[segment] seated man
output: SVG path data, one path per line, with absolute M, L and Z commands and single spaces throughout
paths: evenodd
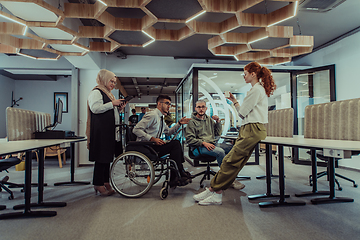
M 183 186 L 191 182 L 191 174 L 184 170 L 182 163 L 184 162 L 184 156 L 181 144 L 178 140 L 174 140 L 166 142 L 161 139 L 162 134 L 165 133 L 165 135 L 171 135 L 177 131 L 182 124 L 187 124 L 191 118 L 181 118 L 177 124 L 170 128 L 165 124 L 164 117 L 169 111 L 171 104 L 171 98 L 166 95 L 159 95 L 156 101 L 157 103 L 157 107 L 155 110 L 148 113 L 144 115 L 141 121 L 134 127 L 133 132 L 137 137 L 137 141 L 152 141 L 157 144 L 151 147 L 157 152 L 159 157 L 170 154 L 170 158 L 176 162 L 181 178 L 182 179 L 176 179 L 176 173 L 172 172 L 170 182 L 170 187 Z
M 222 161 L 224 157 L 231 149 L 228 144 L 218 144 L 215 137 L 221 135 L 222 127 L 219 117 L 216 115 L 212 116 L 212 119 L 205 114 L 207 109 L 205 101 L 201 100 L 196 102 L 195 112 L 192 114 L 192 118 L 189 122 L 185 132 L 186 143 L 189 144 L 191 150 L 195 157 L 203 154 L 217 157 L 216 158 L 220 168 Z M 245 185 L 235 180 L 231 186 L 234 188 L 239 190 L 245 187 Z
M 141 113 L 139 115 L 138 122 L 140 122 L 142 118 L 146 113 L 146 108 L 145 107 L 141 107 Z
M 136 113 L 136 109 L 133 109 L 131 110 L 133 115 L 132 114 L 129 118 L 129 125 L 132 125 L 133 126 L 137 124 L 138 122 L 138 115 Z

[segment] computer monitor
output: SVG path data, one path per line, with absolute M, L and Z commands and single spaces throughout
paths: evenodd
M 54 117 L 54 124 L 56 121 L 56 124 L 61 124 L 62 122 L 62 118 L 63 104 L 62 100 L 59 98 L 58 98 L 56 106 L 56 109 Z
M 57 125 L 62 123 L 62 118 L 63 104 L 62 100 L 59 98 L 58 98 L 56 103 L 56 107 L 55 109 L 53 123 L 45 128 L 45 129 L 52 128 L 54 129 Z

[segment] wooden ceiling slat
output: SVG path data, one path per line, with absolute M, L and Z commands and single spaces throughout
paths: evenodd
M 96 19 L 105 25 L 106 25 L 112 28 L 115 28 L 115 17 L 113 16 L 109 13 L 105 11 L 106 12 L 104 12 L 98 17 Z
M 22 25 L 16 23 L 8 22 L 0 22 L 0 34 L 18 35 L 23 35 L 24 31 L 26 27 Z
M 94 18 L 95 12 L 95 7 L 93 4 L 89 4 L 71 3 L 64 3 L 64 7 L 65 11 L 64 10 L 65 17 L 70 18 Z
M 111 52 L 111 43 L 109 42 L 90 42 L 90 51 L 101 52 Z
M 83 38 L 103 38 L 104 36 L 104 31 L 105 27 L 97 26 L 79 26 L 79 30 L 78 37 Z
M 16 54 L 17 53 L 17 49 L 15 47 L 4 44 L 1 44 L 0 42 L 0 53 L 12 54 Z
M 137 19 L 121 18 L 115 18 L 115 25 L 114 29 L 116 30 L 131 31 L 140 31 L 142 30 L 141 23 L 141 19 Z
M 289 2 L 290 4 L 267 14 L 242 13 L 246 10 L 264 1 L 262 0 L 198 0 L 199 5 L 207 12 L 216 13 L 234 14 L 235 15 L 221 22 L 203 22 L 195 20 L 188 22 L 184 19 L 157 18 L 146 6 L 153 0 L 107 0 L 97 1 L 93 4 L 73 3 L 64 3 L 64 12 L 42 0 L 2 0 L 4 1 L 32 3 L 52 12 L 58 16 L 56 22 L 42 22 L 32 21 L 27 22 L 15 16 L 0 11 L 5 16 L 18 23 L 0 22 L 0 35 L 9 37 L 2 37 L 0 42 L 4 44 L 9 43 L 10 48 L 47 49 L 47 44 L 54 44 L 69 45 L 77 42 L 79 38 L 99 38 L 106 39 L 110 42 L 90 42 L 90 51 L 111 52 L 120 47 L 141 47 L 145 44 L 121 44 L 108 37 L 115 31 L 145 31 L 152 39 L 163 41 L 181 41 L 195 34 L 216 35 L 208 41 L 208 49 L 215 55 L 232 55 L 254 60 L 259 59 L 269 63 L 277 63 L 283 60 L 287 60 L 293 56 L 311 52 L 314 45 L 314 40 L 312 36 L 293 36 L 293 27 L 271 26 L 295 15 L 296 0 L 272 0 L 282 2 Z M 9 35 L 23 35 L 26 25 L 30 27 L 38 27 L 57 28 L 73 36 L 71 40 L 47 40 L 28 32 L 24 35 L 32 39 L 20 39 Z M 146 15 L 140 19 L 132 18 L 116 18 L 105 10 L 109 7 L 118 8 L 134 8 L 141 9 Z M 273 49 L 253 49 L 250 44 L 268 37 L 273 38 L 289 38 L 289 43 L 284 46 L 280 46 Z M 75 31 L 62 25 L 65 18 L 95 19 L 106 26 L 81 26 Z M 179 30 L 163 29 L 156 29 L 152 26 L 158 22 L 164 23 L 187 24 Z M 231 31 L 243 27 L 261 28 L 248 33 L 236 33 Z M 48 50 L 60 55 L 80 56 L 87 54 L 87 50 L 80 53 L 67 53 L 50 49 Z M 224 44 L 234 44 L 228 47 Z M 150 39 L 146 44 L 154 40 Z
M 238 13 L 236 13 L 239 23 L 241 26 L 252 27 L 265 27 L 268 25 L 267 16 L 268 15 L 262 14 L 243 13 L 240 12 Z
M 270 25 L 281 21 L 284 19 L 290 18 L 290 17 L 294 16 L 294 12 L 296 5 L 295 3 L 292 3 L 282 8 L 267 14 L 267 21 L 268 25 Z

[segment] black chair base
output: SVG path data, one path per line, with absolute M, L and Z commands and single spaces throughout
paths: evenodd
M 191 176 L 193 177 L 191 178 L 194 178 L 198 176 L 203 175 L 203 176 L 200 182 L 200 187 L 202 188 L 205 186 L 202 184 L 204 180 L 210 180 L 210 175 L 211 175 L 215 176 L 216 172 L 210 169 L 210 165 L 208 162 L 207 168 L 206 170 L 201 172 Z
M 6 206 L 4 205 L 0 205 L 0 210 L 2 210 L 6 209 Z
M 335 173 L 335 177 L 338 177 L 353 183 L 353 187 L 357 188 L 358 186 L 355 181 L 342 175 Z M 328 172 L 327 171 L 323 171 L 319 173 L 318 172 L 316 178 L 318 179 L 324 176 L 328 176 Z M 340 184 L 336 178 L 335 179 L 335 183 L 337 184 L 339 192 L 340 191 L 342 190 L 342 186 L 341 188 Z M 309 183 L 311 187 L 312 185 L 312 175 L 310 175 L 309 178 Z
M 241 180 L 251 180 L 251 177 L 249 176 L 237 176 L 236 179 Z

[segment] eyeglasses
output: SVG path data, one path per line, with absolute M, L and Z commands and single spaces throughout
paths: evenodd
M 207 107 L 205 106 L 196 106 L 196 108 L 201 109 L 205 109 Z
M 171 104 L 171 102 L 160 102 L 166 104 L 168 106 L 172 105 Z

